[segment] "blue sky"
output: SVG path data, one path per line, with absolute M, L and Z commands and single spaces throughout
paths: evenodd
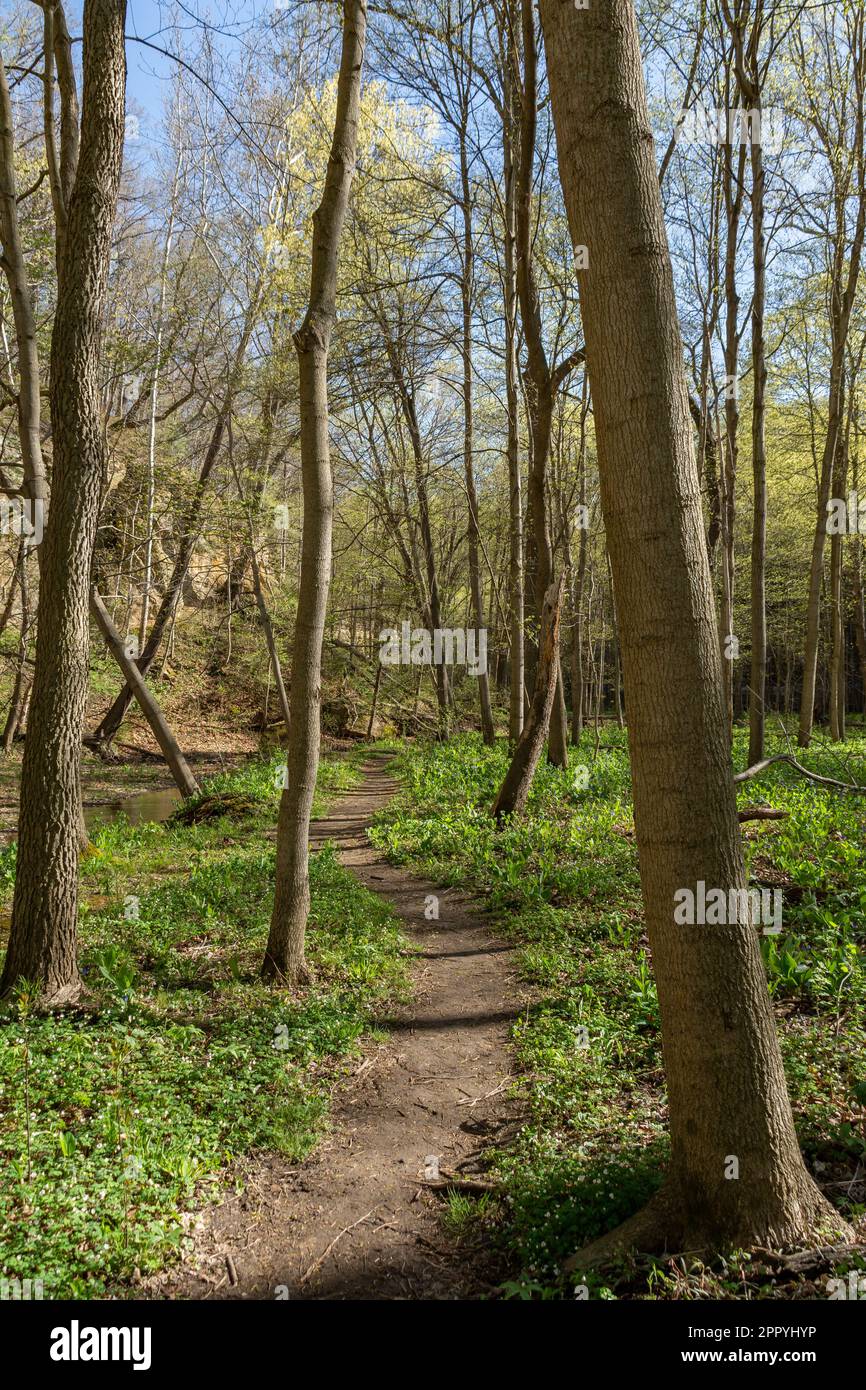
M 200 20 L 213 26 L 215 45 L 229 52 L 251 19 L 275 9 L 275 0 L 216 0 L 182 0 L 177 5 L 168 0 L 128 0 L 127 34 L 141 36 L 159 47 L 172 50 L 176 47 L 175 23 L 190 48 L 200 35 Z M 128 72 L 128 105 L 131 111 L 143 113 L 142 138 L 148 140 L 148 127 L 157 127 L 175 65 L 170 59 L 134 41 L 127 44 Z

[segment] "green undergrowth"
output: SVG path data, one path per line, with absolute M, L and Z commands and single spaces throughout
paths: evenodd
M 514 1140 L 488 1155 L 502 1195 L 479 1210 L 478 1223 L 505 1244 L 517 1272 L 502 1296 L 520 1298 L 571 1297 L 571 1279 L 562 1275 L 562 1261 L 582 1245 L 612 1228 L 646 1201 L 660 1181 L 667 1153 L 666 1112 L 658 1006 L 642 915 L 625 732 L 606 723 L 599 739 L 588 729 L 565 771 L 541 764 L 524 815 L 498 830 L 488 813 L 509 761 L 504 740 L 487 749 L 476 735 L 462 735 L 447 743 L 406 744 L 395 763 L 402 792 L 379 816 L 373 837 L 395 862 L 410 864 L 439 882 L 474 892 L 495 914 L 495 930 L 518 945 L 518 962 L 530 998 L 512 1032 L 526 1119 Z M 769 805 L 787 811 L 787 819 L 743 826 L 751 885 L 779 888 L 783 895 L 782 932 L 761 940 L 800 1138 L 807 1160 L 830 1198 L 851 1220 L 863 1216 L 866 1187 L 866 1039 L 864 1035 L 866 904 L 866 802 L 807 782 L 792 767 L 777 765 L 740 788 L 739 805 Z M 589 1283 L 590 1297 L 802 1297 L 800 1285 L 784 1290 L 772 1284 L 771 1274 L 734 1253 L 711 1270 L 656 1266 Z M 866 741 L 860 729 L 840 753 L 817 741 L 801 760 L 823 776 L 862 782 Z M 747 733 L 736 730 L 734 765 L 746 767 Z
M 308 956 L 315 982 L 302 996 L 272 989 L 258 979 L 272 904 L 278 757 L 210 781 L 203 794 L 249 797 L 251 808 L 240 820 L 225 817 L 189 827 L 113 823 L 100 830 L 82 871 L 81 963 L 88 996 L 81 1006 L 48 1016 L 36 1011 L 25 987 L 5 1011 L 0 1030 L 0 1279 L 42 1280 L 45 1298 L 86 1298 L 123 1290 L 131 1275 L 162 1269 L 184 1240 L 183 1213 L 196 1209 L 223 1190 L 229 1164 L 258 1150 L 276 1151 L 294 1160 L 307 1154 L 326 1126 L 330 1092 L 336 1075 L 383 1011 L 406 992 L 404 944 L 391 911 L 341 867 L 331 846 L 312 857 Z M 316 809 L 321 812 L 331 794 L 358 781 L 361 751 L 342 761 L 322 763 Z M 14 852 L 7 852 L 1 868 L 7 893 L 14 877 Z

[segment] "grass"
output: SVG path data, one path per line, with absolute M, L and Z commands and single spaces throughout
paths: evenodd
M 666 1109 L 657 1000 L 643 926 L 625 733 L 607 723 L 601 749 L 588 730 L 566 773 L 542 763 L 524 816 L 498 831 L 488 812 L 509 760 L 504 741 L 489 749 L 473 734 L 443 744 L 406 746 L 396 762 L 403 791 L 378 818 L 374 839 L 396 862 L 414 865 L 437 881 L 475 891 L 494 911 L 496 930 L 519 946 L 518 963 L 531 1000 L 513 1033 L 527 1118 L 513 1144 L 488 1156 L 504 1193 L 494 1212 L 488 1203 L 477 1218 L 508 1249 L 518 1273 L 502 1293 L 504 1297 L 572 1297 L 571 1280 L 562 1275 L 563 1258 L 640 1207 L 657 1186 L 667 1153 Z M 849 1219 L 862 1218 L 866 1160 L 866 1035 L 863 1028 L 866 1003 L 866 862 L 862 850 L 866 825 L 863 799 L 818 788 L 782 764 L 741 788 L 740 805 L 766 803 L 788 811 L 788 819 L 744 826 L 750 882 L 783 889 L 783 932 L 762 942 L 800 1141 L 819 1182 Z M 803 1297 L 804 1286 L 774 1287 L 771 1273 L 736 1251 L 710 1269 L 654 1265 L 590 1283 L 591 1297 Z M 866 740 L 861 729 L 851 734 L 842 770 L 833 748 L 816 744 L 802 759 L 815 772 L 862 782 Z M 746 766 L 747 734 L 736 730 L 734 765 Z
M 342 868 L 328 846 L 311 861 L 312 910 L 307 943 L 315 984 L 303 997 L 275 991 L 257 978 L 271 911 L 274 865 L 273 831 L 278 797 L 274 759 L 210 781 L 205 794 L 245 795 L 251 806 L 239 820 L 224 818 L 189 827 L 113 823 L 100 830 L 82 869 L 81 944 L 87 1003 L 51 1016 L 40 1014 L 23 988 L 0 1022 L 0 1160 L 6 1179 L 0 1191 L 0 1279 L 42 1279 L 46 1298 L 87 1298 L 120 1292 L 132 1275 L 164 1268 L 184 1241 L 184 1216 L 223 1188 L 233 1161 L 262 1149 L 300 1159 L 314 1146 L 325 1125 L 335 1075 L 383 1010 L 405 991 L 403 943 L 391 911 Z M 359 754 L 321 766 L 317 795 L 319 813 L 330 795 L 358 780 Z M 8 898 L 14 879 L 14 847 L 0 856 L 0 892 Z

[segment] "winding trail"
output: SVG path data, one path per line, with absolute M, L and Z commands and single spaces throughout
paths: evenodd
M 342 860 L 364 885 L 393 905 L 416 952 L 412 971 L 413 999 L 384 1025 L 389 1041 L 367 1046 L 353 1074 L 338 1084 L 333 1100 L 330 1130 L 309 1160 L 294 1166 L 277 1155 L 262 1155 L 244 1167 L 245 1191 L 204 1212 L 195 1229 L 193 1254 L 149 1296 L 177 1298 L 404 1299 L 420 1300 L 483 1297 L 502 1276 L 491 1251 L 452 1242 L 440 1221 L 441 1198 L 422 1184 L 427 1156 L 435 1155 L 443 1172 L 471 1177 L 479 1154 L 515 1123 L 514 1102 L 504 1098 L 510 1066 L 508 1031 L 520 1011 L 519 990 L 510 967 L 510 949 L 493 938 L 486 923 L 456 891 L 441 889 L 385 862 L 365 835 L 373 817 L 397 789 L 383 754 L 366 762 L 362 786 L 338 799 L 328 817 L 313 824 L 312 846 L 336 842 Z M 425 899 L 432 893 L 439 899 L 439 920 L 425 919 Z

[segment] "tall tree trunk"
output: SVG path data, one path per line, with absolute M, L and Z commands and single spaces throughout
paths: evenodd
M 851 10 L 848 32 L 852 62 L 852 92 L 849 99 L 853 120 L 851 161 L 847 160 L 828 134 L 822 120 L 813 121 L 834 174 L 832 194 L 834 213 L 829 293 L 831 345 L 831 365 L 827 425 L 819 477 L 816 526 L 811 555 L 798 743 L 802 748 L 810 744 L 815 708 L 821 620 L 821 595 L 830 492 L 843 423 L 845 359 L 853 306 L 859 279 L 866 226 L 866 18 L 861 7 Z M 850 234 L 850 201 L 856 197 L 855 226 Z M 801 52 L 800 60 L 804 68 L 808 60 Z
M 854 634 L 860 668 L 863 697 L 862 710 L 866 714 L 866 601 L 864 597 L 863 570 L 863 537 L 858 533 L 853 540 L 854 551 L 852 561 L 852 591 Z M 854 445 L 852 456 L 852 488 L 859 495 L 859 443 L 860 437 L 858 409 L 855 402 L 852 407 L 852 426 Z
M 521 0 L 524 78 L 521 102 L 520 137 L 517 172 L 516 236 L 518 294 L 527 352 L 525 379 L 531 442 L 528 500 L 532 521 L 535 556 L 534 591 L 536 605 L 541 602 L 553 579 L 554 560 L 546 491 L 554 400 L 557 389 L 557 375 L 565 376 L 560 367 L 557 374 L 552 372 L 545 352 L 540 302 L 533 267 L 531 211 L 537 122 L 537 49 L 533 0 Z M 568 758 L 564 698 L 561 694 L 561 673 L 557 654 L 558 684 L 560 688 L 551 713 L 548 757 L 556 766 L 567 767 Z
M 611 622 L 612 628 L 614 705 L 618 727 L 623 729 L 624 725 L 621 684 L 622 679 L 621 664 L 621 655 L 616 601 L 609 552 L 607 557 L 610 597 Z
M 674 922 L 675 894 L 701 882 L 728 890 L 744 890 L 745 876 L 721 687 L 719 649 L 673 282 L 632 0 L 596 0 L 586 11 L 557 0 L 540 0 L 562 183 L 573 241 L 588 247 L 589 267 L 579 285 L 596 427 L 603 512 L 617 594 L 634 790 L 634 809 L 645 913 L 659 998 L 670 1111 L 671 1159 L 663 1188 L 653 1201 L 604 1245 L 674 1250 L 794 1242 L 846 1227 L 809 1177 L 798 1148 L 755 925 L 688 927 Z M 658 681 L 664 680 L 667 699 L 658 700 Z M 591 1249 L 579 1258 L 589 1262 L 600 1253 Z
M 418 516 L 427 582 L 427 602 L 429 625 L 433 632 L 442 628 L 442 612 L 435 549 L 430 515 L 427 477 L 414 401 L 407 396 L 411 409 L 411 418 L 414 423 L 412 432 L 416 490 L 418 501 Z M 437 697 L 440 737 L 447 738 L 449 733 L 451 692 L 447 666 L 442 661 L 435 665 L 434 679 Z
M 767 663 L 766 574 L 767 483 L 766 478 L 766 391 L 767 375 L 765 343 L 766 255 L 765 222 L 765 178 L 761 129 L 762 105 L 760 50 L 764 20 L 763 2 L 759 0 L 753 15 L 750 3 L 734 0 L 733 11 L 728 0 L 723 0 L 723 10 L 732 40 L 741 111 L 756 112 L 758 116 L 741 116 L 740 142 L 750 141 L 753 289 L 751 319 L 751 349 L 753 376 L 752 433 L 753 515 L 751 563 L 751 659 L 749 711 L 749 766 L 756 764 L 764 755 L 766 667 Z M 734 132 L 728 128 L 728 142 L 733 143 Z
M 333 484 L 329 449 L 328 354 L 335 317 L 339 247 L 355 168 L 367 7 L 366 0 L 344 0 L 342 48 L 333 139 L 322 199 L 314 217 L 310 299 L 305 320 L 295 336 L 300 376 L 301 426 L 301 459 L 304 505 L 301 575 L 292 663 L 291 720 L 287 758 L 288 784 L 282 795 L 279 813 L 275 899 L 262 975 L 294 987 L 310 979 L 303 952 L 310 901 L 309 876 L 309 827 L 319 759 L 322 645 L 332 564 Z
M 751 196 L 753 252 L 752 350 L 753 386 L 752 425 L 753 517 L 751 564 L 751 652 L 749 766 L 763 759 L 765 732 L 765 696 L 767 656 L 766 578 L 767 490 L 766 440 L 765 435 L 767 373 L 764 330 L 766 265 L 764 223 L 764 189 L 765 179 L 762 146 L 753 139 L 751 150 L 752 189 Z M 761 109 L 760 94 L 753 99 L 753 109 Z
M 42 510 L 44 524 L 47 494 L 40 434 L 41 406 L 39 361 L 36 324 L 20 233 L 15 168 L 14 137 L 11 102 L 4 63 L 0 54 L 0 236 L 3 248 L 3 267 L 10 290 L 18 360 L 17 418 L 23 473 L 23 489 L 35 508 Z
M 737 283 L 737 257 L 739 229 L 745 186 L 746 145 L 740 145 L 736 170 L 731 145 L 726 142 L 724 153 L 724 192 L 726 232 L 724 267 L 725 313 L 724 363 L 725 367 L 725 449 L 720 473 L 722 560 L 722 595 L 720 621 L 720 636 L 722 657 L 721 678 L 729 731 L 733 730 L 734 707 L 733 702 L 734 665 L 737 647 L 733 640 L 735 569 L 736 482 L 738 469 L 739 393 L 739 293 Z
M 21 241 L 15 175 L 12 111 L 5 71 L 0 57 L 0 229 L 3 245 L 3 266 L 12 299 L 19 372 L 18 427 L 23 469 L 22 490 L 33 508 L 32 521 L 47 525 L 48 490 L 41 441 L 41 393 L 36 321 Z M 68 225 L 68 204 L 74 184 L 79 148 L 78 103 L 69 37 L 62 5 L 55 3 L 44 8 L 44 73 L 46 150 L 56 223 L 55 244 L 59 294 L 64 265 L 63 251 Z M 62 148 L 58 157 L 54 141 L 53 92 L 55 56 L 62 98 L 61 117 Z M 87 847 L 88 837 L 78 790 L 76 818 L 79 849 Z M 6 732 L 10 741 L 23 723 L 24 706 L 15 717 L 8 720 Z M 36 552 L 41 575 L 45 550 L 41 546 Z M 29 704 L 34 688 L 32 684 L 25 691 L 25 706 Z
M 600 650 L 595 699 L 595 715 L 594 719 L 595 731 L 595 745 L 597 751 L 600 739 L 600 724 L 603 708 L 606 653 L 606 622 L 604 589 L 602 588 L 600 608 L 601 625 L 600 640 Z
M 807 748 L 811 740 L 816 700 L 818 656 L 821 621 L 821 597 L 829 504 L 842 416 L 844 338 L 838 323 L 834 329 L 834 344 L 827 426 L 819 479 L 816 525 L 811 552 L 803 669 L 803 679 L 798 736 L 798 744 Z
M 519 373 L 517 338 L 518 295 L 516 277 L 516 186 L 514 148 L 514 49 L 509 45 L 505 55 L 505 96 L 503 118 L 504 206 L 505 217 L 503 261 L 504 276 L 505 360 L 507 420 L 507 450 L 509 493 L 509 616 L 510 649 L 509 742 L 515 746 L 523 729 L 525 672 L 524 643 L 523 508 L 520 456 Z
M 149 622 L 153 567 L 153 533 L 155 521 L 156 453 L 157 415 L 159 395 L 159 380 L 162 363 L 163 343 L 169 268 L 183 155 L 179 155 L 176 164 L 166 233 L 160 269 L 159 294 L 148 426 L 148 443 L 145 550 L 142 583 L 142 603 L 139 624 L 139 650 L 144 648 Z
M 829 708 L 830 738 L 839 743 L 845 739 L 845 619 L 843 573 L 844 539 L 840 533 L 832 534 L 830 549 L 830 603 L 831 637 Z M 845 495 L 847 472 L 847 435 L 838 442 L 832 484 L 833 496 L 842 499 Z M 852 380 L 852 392 L 856 387 L 856 382 Z
M 572 740 L 575 745 L 579 744 L 583 731 L 585 701 L 583 651 L 583 620 L 582 615 L 588 551 L 588 526 L 584 524 L 587 517 L 586 506 L 586 410 L 582 412 L 579 468 L 579 513 L 581 520 L 577 572 L 573 579 L 572 602 L 573 627 L 571 661 L 572 705 Z M 584 389 L 584 399 L 588 407 L 588 390 Z
M 472 323 L 474 280 L 474 240 L 467 142 L 468 111 L 465 111 L 459 134 L 463 239 L 461 280 L 464 435 L 464 469 L 468 508 L 468 564 L 473 613 L 476 629 L 480 632 L 485 626 L 479 556 L 480 536 L 474 462 L 474 394 L 472 336 Z M 480 710 L 483 740 L 486 745 L 493 745 L 496 740 L 491 706 L 489 677 L 486 670 L 478 674 Z
M 845 741 L 845 683 L 846 679 L 843 562 L 843 538 L 839 535 L 834 535 L 831 540 L 830 559 L 831 629 L 830 690 L 829 728 L 831 740 L 837 742 Z
M 90 571 L 104 466 L 104 447 L 99 404 L 98 348 L 123 150 L 126 70 L 124 39 L 125 0 L 86 0 L 83 19 L 83 94 L 80 153 L 68 204 L 51 351 L 50 390 L 53 445 L 52 505 L 43 543 L 40 608 L 33 689 L 22 771 L 17 872 L 10 937 L 0 993 L 8 993 L 22 977 L 37 983 L 47 1002 L 60 1003 L 76 998 L 81 986 L 77 961 L 77 922 L 79 823 L 79 754 L 88 680 Z

